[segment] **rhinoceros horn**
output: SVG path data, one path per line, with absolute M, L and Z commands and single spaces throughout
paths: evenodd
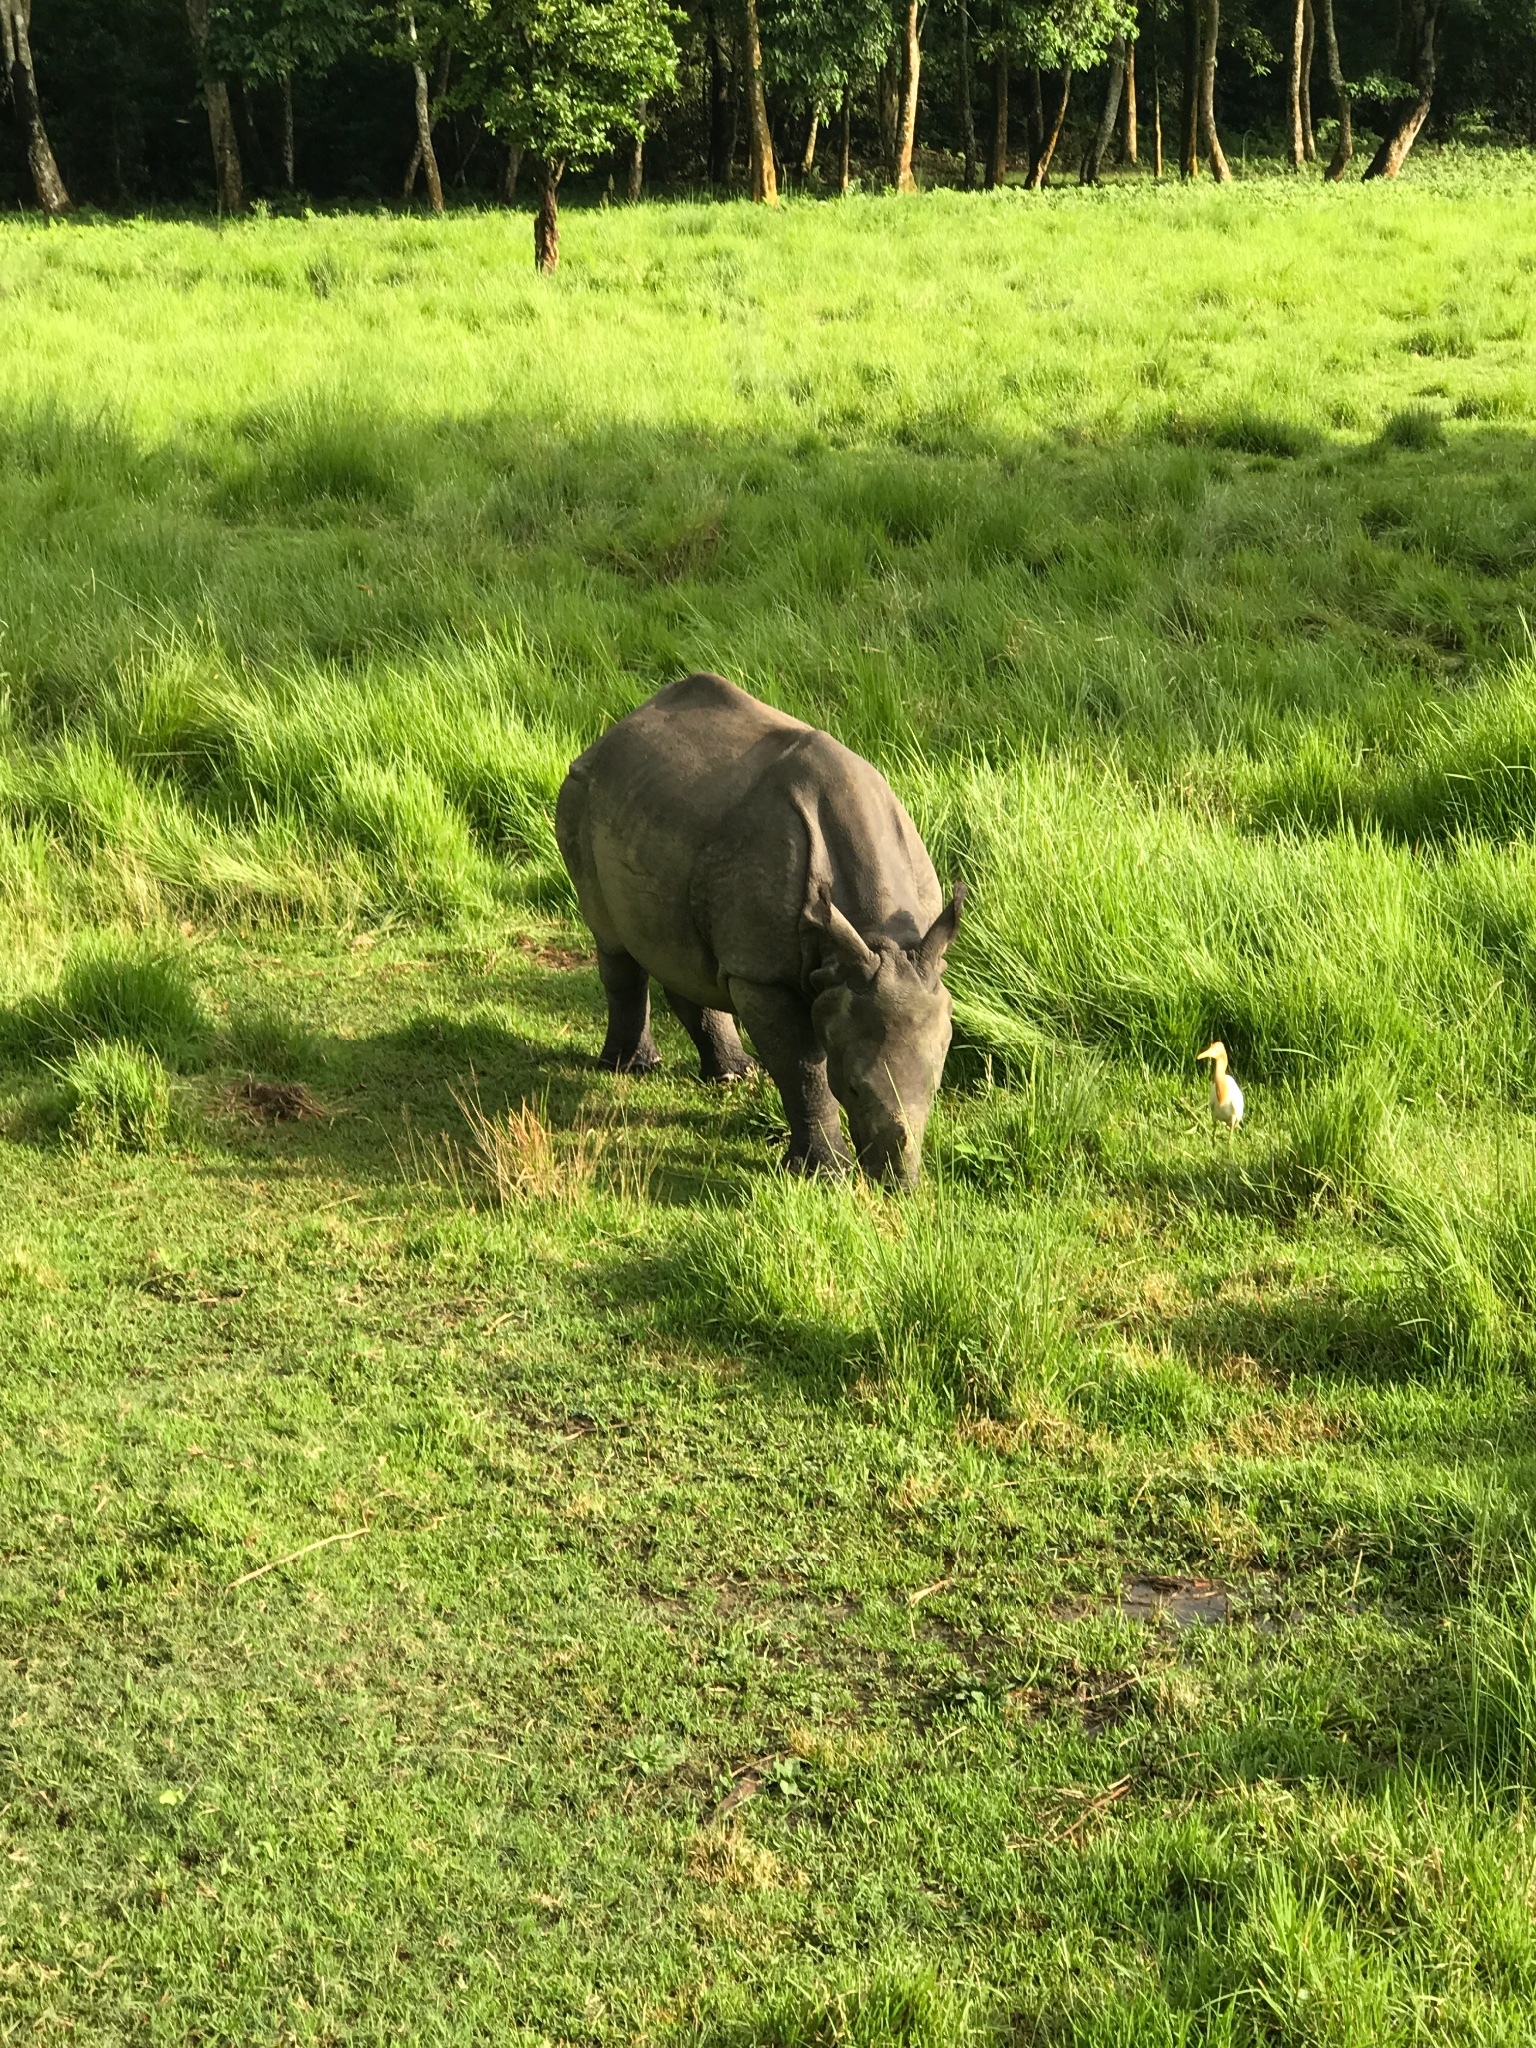
M 915 966 L 927 977 L 936 976 L 948 949 L 955 937 L 966 892 L 964 881 L 956 881 L 950 902 L 911 954 Z
M 811 912 L 811 919 L 826 933 L 844 966 L 849 970 L 867 978 L 873 977 L 880 965 L 879 957 L 867 944 L 854 926 L 832 901 L 829 891 L 823 889 Z

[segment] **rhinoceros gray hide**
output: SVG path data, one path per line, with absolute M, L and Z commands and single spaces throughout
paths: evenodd
M 698 1048 L 704 1079 L 727 1082 L 748 1070 L 737 1018 L 780 1090 L 791 1133 L 786 1165 L 805 1172 L 848 1165 L 836 1104 L 842 1103 L 858 1157 L 867 1173 L 911 1185 L 917 1179 L 923 1135 L 951 1038 L 951 1002 L 940 976 L 964 895 L 958 885 L 947 905 L 918 832 L 881 774 L 832 737 L 757 701 L 719 676 L 699 673 L 668 686 L 613 726 L 572 764 L 557 801 L 556 837 L 596 943 L 609 1014 L 602 1063 L 616 1071 L 646 1071 L 659 1062 L 649 1029 L 649 980 L 654 975 Z

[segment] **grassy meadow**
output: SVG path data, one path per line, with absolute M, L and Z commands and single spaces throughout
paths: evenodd
M 1145 2048 L 1527 2043 L 1536 2033 L 1536 1457 L 1536 170 L 1515 157 L 1415 157 L 1401 189 L 1280 181 L 747 207 L 680 203 L 569 214 L 558 276 L 532 274 L 526 216 L 0 225 L 0 2041 Z M 613 715 L 702 666 L 824 724 L 883 766 L 969 904 L 950 972 L 960 1026 L 917 1197 L 784 1180 L 773 1090 L 706 1091 L 665 1013 L 657 1077 L 600 1074 L 601 997 L 550 830 L 564 765 Z M 1194 1053 L 1220 1035 L 1250 1097 L 1246 1127 L 1214 1144 Z

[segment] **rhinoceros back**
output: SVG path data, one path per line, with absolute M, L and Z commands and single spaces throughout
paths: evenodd
M 809 969 L 805 912 L 824 887 L 860 930 L 914 944 L 942 906 L 937 880 L 915 828 L 877 770 L 824 733 L 761 703 L 718 676 L 700 674 L 665 688 L 612 727 L 572 765 L 557 804 L 556 832 L 585 917 L 602 948 L 628 952 L 669 988 L 709 1007 L 728 1007 L 731 978 L 803 984 Z

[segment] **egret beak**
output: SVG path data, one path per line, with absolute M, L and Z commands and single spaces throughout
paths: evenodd
M 1212 1044 L 1196 1056 L 1198 1061 L 1214 1059 L 1225 1049 L 1218 1041 Z

